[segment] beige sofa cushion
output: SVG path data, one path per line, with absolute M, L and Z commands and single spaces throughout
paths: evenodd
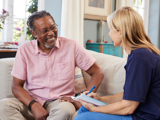
M 14 61 L 14 58 L 6 58 L 8 59 L 4 58 L 6 59 L 0 59 L 0 99 L 14 97 L 11 91 L 11 86 L 13 77 L 12 77 L 11 73 Z
M 110 55 L 102 54 L 104 53 L 99 53 L 91 51 L 89 51 L 92 56 L 96 59 L 96 61 L 101 68 L 104 74 L 104 78 L 97 91 L 97 93 L 101 96 L 107 95 L 111 95 L 116 94 L 123 91 L 123 88 L 125 80 L 125 71 L 124 67 L 126 63 L 127 59 L 126 58 L 122 58 Z M 85 79 L 86 85 L 88 85 L 90 78 L 90 77 L 87 73 L 83 71 L 84 79 Z

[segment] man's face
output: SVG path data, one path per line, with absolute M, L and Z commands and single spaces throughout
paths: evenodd
M 50 16 L 45 16 L 45 17 L 38 19 L 34 21 L 35 31 L 32 31 L 32 33 L 34 36 L 39 42 L 39 47 L 43 49 L 48 48 L 53 48 L 55 46 L 58 34 L 58 30 L 56 25 L 53 20 Z

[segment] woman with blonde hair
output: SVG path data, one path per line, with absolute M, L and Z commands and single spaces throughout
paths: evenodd
M 124 91 L 118 94 L 111 96 L 107 96 L 101 97 L 94 93 L 90 93 L 88 96 L 92 97 L 101 101 L 108 103 L 108 105 L 98 107 L 92 104 L 79 100 L 83 106 L 80 109 L 77 115 L 74 120 L 160 120 L 160 51 L 151 43 L 150 39 L 146 34 L 144 29 L 142 17 L 131 7 L 124 7 L 112 13 L 112 14 L 107 17 L 107 20 L 110 30 L 109 34 L 114 42 L 114 46 L 122 46 L 128 54 L 127 62 L 125 66 L 126 74 L 126 78 L 124 86 Z M 88 94 L 85 91 L 84 94 Z

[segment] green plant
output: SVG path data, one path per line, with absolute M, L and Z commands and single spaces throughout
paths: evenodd
M 29 3 L 28 10 L 27 11 L 32 14 L 33 12 L 37 11 L 38 5 L 38 0 L 30 0 Z M 27 27 L 27 39 L 31 40 L 35 39 L 34 38 L 31 32 L 30 31 L 28 25 Z

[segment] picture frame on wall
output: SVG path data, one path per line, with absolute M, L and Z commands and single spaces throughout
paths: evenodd
M 100 20 L 102 20 L 107 21 L 107 17 L 112 11 L 112 0 L 85 0 L 84 3 L 84 19 Z

